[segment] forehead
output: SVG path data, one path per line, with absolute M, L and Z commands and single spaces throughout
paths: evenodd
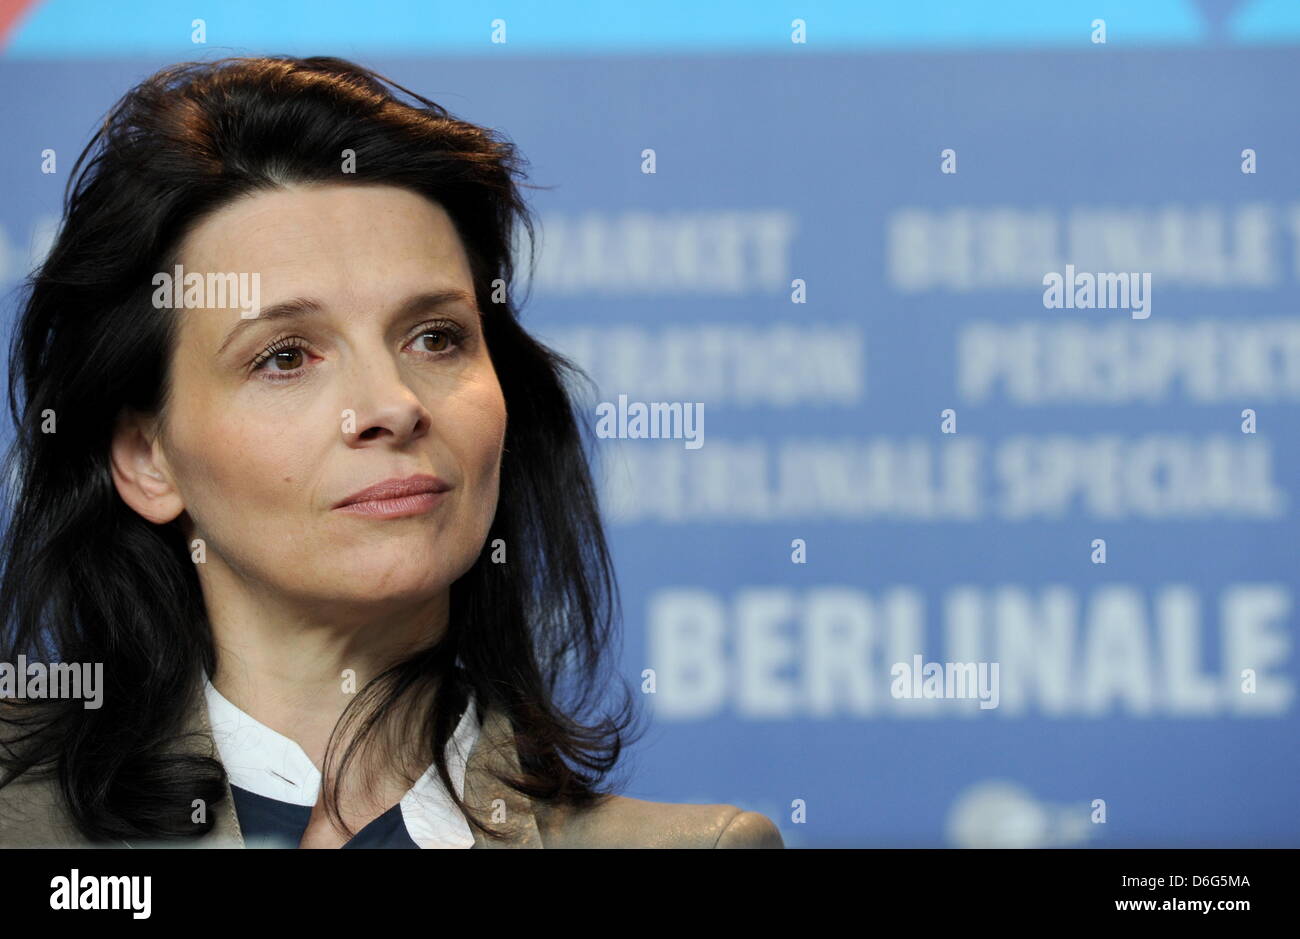
M 427 288 L 432 281 L 443 286 L 473 287 L 468 260 L 450 217 L 441 206 L 409 190 L 391 186 L 360 184 L 327 184 L 261 191 L 245 195 L 204 218 L 182 240 L 178 255 L 186 271 L 260 274 L 262 303 L 271 303 L 281 297 L 304 294 L 325 298 L 336 296 L 365 301 L 381 294 L 390 298 L 397 290 Z

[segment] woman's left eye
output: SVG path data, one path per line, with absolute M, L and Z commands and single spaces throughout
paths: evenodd
M 415 336 L 416 346 L 421 346 L 420 351 L 434 358 L 452 355 L 459 350 L 467 337 L 461 327 L 451 322 L 441 322 L 423 327 Z M 434 346 L 427 342 L 421 343 L 428 336 L 436 337 Z
M 436 353 L 445 351 L 446 347 L 455 340 L 447 329 L 426 329 L 416 337 L 418 340 L 430 335 L 440 337 L 443 343 L 442 347 L 435 349 L 431 349 L 426 347 L 425 351 L 435 352 Z
M 308 351 L 304 341 L 296 337 L 286 337 L 275 342 L 262 351 L 252 364 L 252 372 L 265 372 L 267 380 L 280 381 L 297 379 L 302 373 L 302 367 L 296 364 L 291 368 L 265 368 L 266 363 L 291 364 L 300 362 Z M 464 334 L 455 324 L 442 323 L 423 327 L 415 336 L 412 341 L 424 355 L 432 360 L 454 354 L 458 350 L 464 339 Z M 290 356 L 293 362 L 287 362 L 281 356 Z M 429 336 L 435 337 L 432 342 L 424 341 Z

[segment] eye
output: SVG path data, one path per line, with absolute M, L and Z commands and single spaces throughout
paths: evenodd
M 265 380 L 276 381 L 295 380 L 303 374 L 301 367 L 304 354 L 309 351 L 305 341 L 298 337 L 284 337 L 275 341 L 261 352 L 251 364 L 251 372 L 265 372 Z M 443 320 L 422 325 L 413 342 L 426 360 L 436 360 L 457 354 L 465 339 L 465 332 L 457 323 Z M 272 368 L 263 367 L 271 362 Z
M 465 342 L 466 331 L 456 323 L 448 320 L 440 320 L 421 325 L 415 337 L 417 348 L 430 358 L 439 358 L 456 354 Z M 432 341 L 428 341 L 425 337 L 433 337 Z
M 302 340 L 295 337 L 285 337 L 275 341 L 256 357 L 250 368 L 254 372 L 265 371 L 272 373 L 295 371 L 298 363 L 306 350 Z M 271 369 L 262 368 L 269 362 L 274 362 L 276 367 Z M 290 366 L 286 369 L 279 366 Z M 271 380 L 285 380 L 279 378 Z M 295 376 L 287 375 L 286 378 Z
M 454 340 L 449 331 L 445 329 L 425 329 L 416 339 L 422 339 L 427 336 L 434 336 L 437 344 L 437 348 L 432 348 L 427 342 L 424 347 L 424 351 L 439 353 L 446 351 L 447 349 Z

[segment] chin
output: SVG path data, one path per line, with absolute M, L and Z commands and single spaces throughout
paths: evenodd
M 362 568 L 345 572 L 333 582 L 333 586 L 339 586 L 341 582 L 350 587 L 355 584 L 362 593 L 354 599 L 361 600 L 393 599 L 413 601 L 432 596 L 447 588 L 457 577 L 454 571 L 444 569 L 444 565 L 431 562 L 423 565 L 413 565 L 410 553 L 395 559 L 388 565 L 369 563 Z

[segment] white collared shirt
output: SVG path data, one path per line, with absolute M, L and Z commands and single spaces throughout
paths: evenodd
M 322 779 L 319 771 L 298 743 L 261 723 L 227 700 L 208 679 L 204 688 L 212 734 L 231 784 L 263 797 L 300 806 L 315 806 Z M 432 764 L 400 800 L 402 819 L 409 837 L 421 848 L 472 848 L 474 840 L 468 823 L 449 796 Z M 447 745 L 445 760 L 457 795 L 463 798 L 467 758 L 482 728 L 475 704 L 471 700 Z

